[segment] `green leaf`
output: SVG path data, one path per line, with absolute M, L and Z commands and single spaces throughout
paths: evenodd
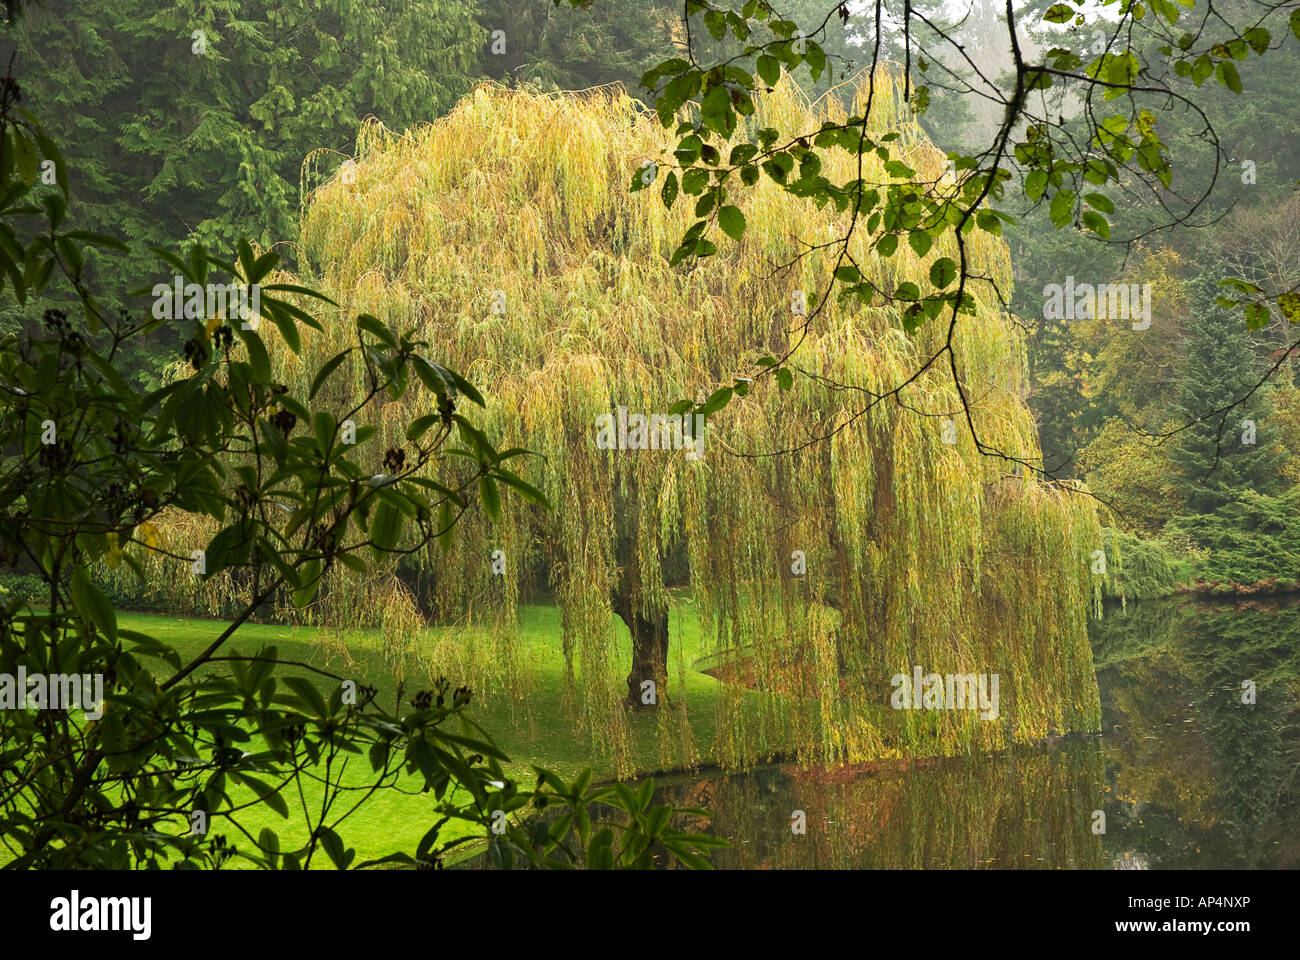
M 944 256 L 931 265 L 929 273 L 931 283 L 938 289 L 942 289 L 950 285 L 956 278 L 958 274 L 957 264 L 950 258 Z
M 1050 207 L 1050 218 L 1053 224 L 1059 229 L 1069 223 L 1072 215 L 1074 203 L 1074 193 L 1070 190 L 1060 190 L 1053 196 Z
M 701 119 L 705 127 L 714 131 L 724 137 L 730 137 L 734 129 L 735 119 L 727 89 L 723 84 L 717 84 L 708 91 L 701 102 Z
M 734 240 L 740 240 L 745 232 L 746 222 L 744 215 L 737 207 L 730 205 L 722 207 L 719 211 L 719 224 L 722 230 Z
M 1082 198 L 1091 206 L 1105 214 L 1109 215 L 1114 213 L 1114 206 L 1112 201 L 1104 195 L 1097 193 L 1088 193 Z
M 1262 303 L 1251 303 L 1244 306 L 1247 328 L 1252 331 L 1260 329 L 1267 325 L 1269 321 L 1269 312 L 1267 306 Z
M 321 585 L 321 564 L 319 560 L 310 560 L 295 575 L 300 584 L 294 588 L 292 597 L 294 606 L 300 609 L 305 607 L 315 599 Z M 292 583 L 294 578 L 286 577 Z
M 256 331 L 242 329 L 242 324 L 237 324 L 234 329 L 241 337 L 244 342 L 248 355 L 249 362 L 252 369 L 254 378 L 260 382 L 266 383 L 271 380 L 271 368 L 269 356 L 261 339 Z
M 109 235 L 78 230 L 69 232 L 63 235 L 74 240 L 128 254 L 129 249 L 125 243 Z
M 908 239 L 910 245 L 918 257 L 924 257 L 931 248 L 933 241 L 929 233 L 923 230 L 910 231 Z
M 791 387 L 793 383 L 793 376 L 791 372 L 788 368 L 782 367 L 776 371 L 775 375 L 778 386 L 782 391 L 788 391 Z
M 321 827 L 319 833 L 320 844 L 336 867 L 345 871 L 355 856 L 355 850 L 348 848 L 345 852 L 343 841 L 334 830 L 328 827 Z
M 376 554 L 391 550 L 395 547 L 400 537 L 402 522 L 402 514 L 398 509 L 386 501 L 379 503 L 370 525 L 370 537 L 376 549 Z
M 74 569 L 71 582 L 71 592 L 74 606 L 112 642 L 117 643 L 117 624 L 115 611 L 111 602 L 103 592 L 89 580 L 83 567 L 79 566 Z
M 368 572 L 368 565 L 359 557 L 353 554 L 343 553 L 337 553 L 334 558 L 353 571 L 363 574 Z
M 258 840 L 258 845 L 268 857 L 273 865 L 280 851 L 280 845 L 278 835 L 268 827 L 263 827 L 259 833 Z
M 280 332 L 286 344 L 293 353 L 297 354 L 301 346 L 300 336 L 294 319 L 281 313 L 277 310 L 271 310 L 269 314 L 270 318 Z M 267 306 L 267 302 L 263 300 L 263 307 Z
M 450 550 L 456 517 L 456 513 L 451 498 L 447 498 L 442 502 L 439 513 L 438 531 L 438 540 L 440 545 L 445 553 Z
M 296 589 L 302 586 L 302 573 L 288 564 L 280 553 L 270 541 L 262 536 L 256 539 L 258 548 L 262 556 L 269 562 L 291 587 Z M 316 572 L 319 573 L 319 561 L 312 561 L 316 566 Z M 304 570 L 311 565 L 311 564 L 304 565 Z
M 704 14 L 705 25 L 713 39 L 720 41 L 726 36 L 726 20 L 725 13 L 720 10 L 709 10 Z
M 318 717 L 323 718 L 329 715 L 328 707 L 318 688 L 310 679 L 300 676 L 284 676 L 277 678 L 298 695 L 305 705 L 306 709 Z
M 768 160 L 763 163 L 762 168 L 773 180 L 780 184 L 785 184 L 789 174 L 793 170 L 794 160 L 788 153 L 781 152 L 775 154 Z
M 1191 70 L 1191 77 L 1198 88 L 1214 71 L 1214 67 L 1213 62 L 1208 54 L 1202 53 L 1192 65 Z
M 1244 38 L 1247 42 L 1259 55 L 1263 55 L 1269 47 L 1271 40 L 1271 35 L 1269 31 L 1262 27 L 1257 26 L 1249 29 L 1244 33 Z
M 543 506 L 547 509 L 551 509 L 550 502 L 541 491 L 511 472 L 498 468 L 494 475 L 501 481 L 519 492 L 525 499 Z
M 811 76 L 813 80 L 818 80 L 824 71 L 826 63 L 826 54 L 820 45 L 811 40 L 807 42 L 806 60 L 809 66 Z
M 266 285 L 260 288 L 264 291 L 278 291 L 291 292 L 321 300 L 329 304 L 337 307 L 338 305 L 332 298 L 314 289 L 300 285 L 285 283 Z
M 1072 7 L 1064 3 L 1057 3 L 1052 6 L 1044 13 L 1043 18 L 1045 21 L 1059 24 L 1067 22 L 1074 18 L 1075 12 Z
M 723 387 L 715 391 L 695 412 L 706 417 L 726 407 L 734 395 L 733 387 Z
M 324 457 L 330 450 L 336 430 L 336 424 L 333 416 L 327 411 L 317 411 L 312 420 L 312 426 L 318 452 Z
M 898 237 L 894 234 L 885 234 L 877 241 L 876 248 L 879 253 L 884 256 L 889 257 L 893 255 L 897 248 L 898 242 Z
M 273 269 L 280 259 L 280 255 L 274 251 L 268 251 L 256 260 L 252 266 L 251 272 L 246 278 L 249 284 L 256 284 Z M 302 287 L 297 290 L 308 290 L 308 288 Z
M 1109 239 L 1110 233 L 1110 229 L 1108 221 L 1098 212 L 1092 210 L 1088 210 L 1083 212 L 1081 219 L 1084 227 L 1096 233 L 1104 239 Z
M 981 210 L 976 215 L 976 221 L 979 228 L 997 236 L 1002 236 L 1002 223 L 1000 218 L 996 214 L 991 211 L 987 211 Z
M 350 349 L 339 353 L 332 357 L 323 364 L 314 378 L 309 391 L 309 400 L 314 399 L 326 380 L 338 367 L 350 352 Z
M 38 153 L 36 145 L 30 140 L 25 135 L 16 125 L 13 129 L 13 136 L 16 170 L 23 183 L 29 186 L 35 182 L 38 169 Z
M 210 579 L 223 568 L 227 556 L 233 550 L 239 555 L 247 545 L 247 539 L 242 523 L 236 523 L 219 531 L 213 538 L 204 552 L 205 567 L 204 580 Z
M 455 370 L 447 367 L 441 367 L 451 378 L 458 391 L 472 402 L 481 407 L 486 407 L 485 400 L 479 391 L 468 380 Z
M 387 325 L 378 318 L 370 314 L 363 313 L 358 316 L 356 323 L 358 329 L 369 333 L 390 349 L 396 349 L 398 345 Z
M 158 247 L 150 247 L 149 250 L 158 257 L 174 268 L 186 281 L 194 281 L 190 266 L 173 252 L 164 248 Z
M 500 495 L 495 481 L 490 477 L 485 475 L 479 478 L 479 491 L 485 512 L 489 519 L 496 521 L 500 515 Z
M 1176 5 L 1168 0 L 1149 0 L 1154 11 L 1161 16 L 1171 25 L 1175 24 L 1180 16 Z
M 1240 94 L 1244 90 L 1236 67 L 1230 61 L 1220 61 L 1216 68 L 1216 75 L 1221 84 L 1229 88 L 1234 94 Z
M 405 434 L 406 439 L 409 441 L 417 440 L 435 424 L 441 421 L 441 416 L 437 414 L 429 414 L 420 417 L 413 421 L 408 427 Z
M 587 868 L 598 870 L 608 870 L 613 868 L 613 851 L 612 847 L 614 838 L 613 832 L 607 826 L 598 831 L 592 838 L 591 844 L 587 854 Z
M 244 774 L 240 774 L 238 779 L 249 785 L 263 803 L 283 818 L 288 818 L 288 808 L 283 796 L 275 789 L 265 782 L 257 778 Z
M 775 86 L 780 76 L 780 62 L 774 57 L 764 54 L 757 58 L 756 69 L 758 73 L 768 86 Z
M 1230 287 L 1243 293 L 1250 294 L 1261 294 L 1264 292 L 1262 288 L 1254 284 L 1239 278 L 1226 278 L 1219 281 L 1217 286 L 1222 287 Z
M 668 174 L 661 191 L 661 197 L 666 208 L 671 208 L 678 194 L 678 180 L 675 171 L 670 171 Z

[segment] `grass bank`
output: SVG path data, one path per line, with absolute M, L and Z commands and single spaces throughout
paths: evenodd
M 534 764 L 551 768 L 569 780 L 585 767 L 592 767 L 597 781 L 615 776 L 610 760 L 575 730 L 564 708 L 565 669 L 559 608 L 548 603 L 522 607 L 515 656 L 525 680 L 524 694 L 489 679 L 474 686 L 469 715 L 483 726 L 511 759 L 510 773 L 530 783 Z M 679 598 L 672 613 L 673 648 L 670 663 L 670 697 L 688 702 L 687 718 L 698 753 L 682 756 L 680 741 L 661 738 L 657 716 L 651 711 L 632 714 L 633 764 L 639 774 L 711 762 L 719 682 L 691 666 L 704 655 L 698 620 L 688 598 Z M 281 659 L 298 661 L 377 687 L 380 702 L 391 709 L 398 687 L 398 671 L 387 657 L 379 630 L 324 631 L 319 628 L 248 623 L 222 649 L 222 654 L 254 654 L 266 645 L 275 644 Z M 345 822 L 340 832 L 357 851 L 357 863 L 397 850 L 411 852 L 433 821 L 433 795 L 386 791 L 373 797 Z M 199 654 L 226 625 L 220 621 L 120 611 L 119 626 L 149 634 L 174 646 L 185 660 Z M 439 663 L 438 651 L 455 631 L 434 627 L 411 639 L 412 654 L 404 662 L 404 701 L 429 685 L 433 677 L 443 675 L 456 686 L 466 681 L 450 663 Z M 241 815 L 240 824 L 254 837 L 264 825 L 280 832 L 283 848 L 307 834 L 297 797 L 289 797 L 290 819 L 286 821 L 264 807 Z M 630 663 L 631 643 L 625 627 L 616 618 L 611 624 L 621 663 Z M 219 817 L 211 827 L 239 845 L 250 842 Z M 285 667 L 283 673 L 307 675 L 327 693 L 330 681 L 303 668 Z M 305 803 L 318 810 L 319 795 L 308 789 Z M 447 837 L 457 835 L 449 824 Z

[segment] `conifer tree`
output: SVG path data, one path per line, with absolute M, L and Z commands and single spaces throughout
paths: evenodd
M 322 147 L 331 155 L 317 164 L 328 177 L 353 153 L 359 121 L 372 114 L 394 130 L 435 119 L 468 89 L 475 76 L 482 32 L 473 19 L 474 6 L 448 0 L 312 0 L 221 0 L 200 4 L 185 0 L 52 0 L 31 7 L 5 44 L 4 60 L 16 49 L 15 68 L 21 72 L 23 105 L 47 118 L 50 135 L 63 145 L 78 227 L 133 241 L 134 257 L 100 257 L 92 264 L 104 289 L 131 291 L 156 272 L 156 262 L 142 252 L 147 245 L 173 247 L 191 239 L 222 250 L 244 236 L 267 247 L 296 237 L 304 158 Z M 292 263 L 293 249 L 280 249 Z
M 1251 347 L 1251 335 L 1235 314 L 1214 304 L 1194 310 L 1185 320 L 1186 348 L 1173 416 L 1193 425 L 1177 436 L 1169 455 L 1175 488 L 1183 494 L 1188 512 L 1210 513 L 1236 498 L 1240 491 L 1250 489 L 1267 494 L 1280 492 L 1283 454 L 1275 441 L 1269 442 L 1271 408 L 1267 385 L 1225 416 L 1207 412 L 1227 408 L 1246 395 L 1264 372 Z M 1200 282 L 1203 303 L 1215 295 L 1208 279 Z

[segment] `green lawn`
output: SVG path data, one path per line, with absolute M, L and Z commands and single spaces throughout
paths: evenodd
M 518 655 L 526 695 L 521 698 L 490 682 L 475 691 L 469 711 L 511 759 L 511 773 L 531 784 L 532 764 L 547 766 L 569 779 L 585 767 L 592 767 L 598 780 L 614 776 L 610 761 L 577 735 L 562 706 L 564 670 L 559 609 L 553 605 L 521 606 Z M 252 654 L 267 644 L 275 644 L 282 659 L 301 661 L 378 687 L 382 704 L 391 709 L 396 685 L 395 671 L 384 662 L 382 637 L 377 630 L 351 630 L 336 635 L 346 649 L 346 657 L 315 628 L 255 624 L 243 626 L 222 649 L 222 653 Z M 357 848 L 357 863 L 397 850 L 411 851 L 432 822 L 433 796 L 386 791 L 372 798 L 339 829 L 348 845 Z M 686 696 L 693 738 L 701 760 L 708 763 L 713 739 L 717 681 L 691 668 L 704 653 L 693 605 L 685 596 L 676 604 L 671 620 L 670 691 L 674 697 Z M 119 626 L 148 633 L 176 647 L 184 660 L 200 653 L 225 625 L 215 621 L 119 611 Z M 428 677 L 442 673 L 456 686 L 466 680 L 436 660 L 436 647 L 448 632 L 434 628 L 413 640 L 414 652 L 434 661 L 407 666 L 405 698 L 429 686 Z M 643 773 L 680 765 L 680 756 L 665 764 L 659 752 L 657 722 L 653 712 L 637 712 L 630 716 L 635 769 Z M 289 822 L 264 807 L 251 815 L 241 814 L 241 824 L 255 836 L 262 826 L 270 826 L 282 835 L 282 846 L 290 848 L 292 838 L 306 834 L 297 796 L 292 796 Z M 611 621 L 619 648 L 620 675 L 630 661 L 630 639 L 622 622 Z M 248 842 L 223 820 L 214 818 L 212 832 L 225 832 L 234 843 Z M 679 644 L 686 668 L 685 691 L 681 690 L 677 670 Z M 318 810 L 319 793 L 307 792 L 308 808 Z M 324 686 L 331 681 L 298 669 Z

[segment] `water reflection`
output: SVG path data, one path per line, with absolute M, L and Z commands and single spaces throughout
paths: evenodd
M 714 812 L 711 831 L 732 840 L 733 848 L 715 852 L 714 863 L 723 868 L 1272 868 L 1300 865 L 1300 818 L 1293 788 L 1300 763 L 1300 604 L 1257 602 L 1218 606 L 1162 601 L 1113 610 L 1093 628 L 1093 644 L 1103 707 L 1103 736 L 1019 748 L 1001 755 L 834 768 L 763 767 L 740 775 L 715 774 L 659 780 L 661 799 Z M 806 835 L 791 831 L 796 810 L 805 814 Z

